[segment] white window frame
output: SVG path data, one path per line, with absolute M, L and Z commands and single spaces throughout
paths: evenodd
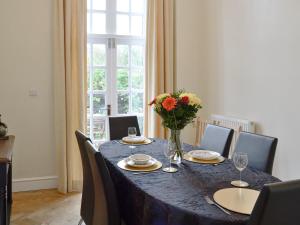
M 146 13 L 131 13 L 131 2 L 130 0 L 129 13 L 117 12 L 117 0 L 106 0 L 106 10 L 96 10 L 92 9 L 92 0 L 90 8 L 88 11 L 91 21 L 89 30 L 92 32 L 92 12 L 102 13 L 106 13 L 106 34 L 100 34 L 88 33 L 87 38 L 87 44 L 105 44 L 106 48 L 106 66 L 102 67 L 97 66 L 96 68 L 106 68 L 106 91 L 94 91 L 92 87 L 93 78 L 93 74 L 92 72 L 94 67 L 92 57 L 93 53 L 91 49 L 90 58 L 91 59 L 90 66 L 90 91 L 88 92 L 90 95 L 89 102 L 90 100 L 90 112 L 88 116 L 90 117 L 90 135 L 93 140 L 94 138 L 93 130 L 94 126 L 93 118 L 95 115 L 93 112 L 93 94 L 102 93 L 106 93 L 105 98 L 105 104 L 111 103 L 111 115 L 124 115 L 126 114 L 119 114 L 118 110 L 117 93 L 122 92 L 117 90 L 117 69 L 122 67 L 118 67 L 116 63 L 117 61 L 117 50 L 116 46 L 119 44 L 129 45 L 129 62 L 128 67 L 123 67 L 124 68 L 128 69 L 128 90 L 124 90 L 124 93 L 129 93 L 129 113 L 126 115 L 131 114 L 137 115 L 139 117 L 144 117 L 144 113 L 132 113 L 132 93 L 143 93 L 143 100 L 144 98 L 144 90 L 133 91 L 131 85 L 131 72 L 132 68 L 131 63 L 131 45 L 139 45 L 145 47 L 145 25 Z M 116 24 L 117 14 L 124 14 L 129 15 L 129 32 L 131 29 L 131 16 L 143 16 L 143 36 L 123 35 L 116 34 L 117 29 Z M 98 114 L 96 116 L 103 119 L 107 118 L 107 116 Z M 108 121 L 106 120 L 106 133 L 108 129 Z M 144 61 L 143 72 L 145 74 L 145 63 Z M 143 108 L 146 103 L 143 101 Z M 148 3 L 145 0 L 144 4 Z

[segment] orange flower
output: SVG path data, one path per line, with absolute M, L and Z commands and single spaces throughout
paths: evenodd
M 167 111 L 171 111 L 172 110 L 176 107 L 176 103 L 177 103 L 175 98 L 171 97 L 167 97 L 167 99 L 166 97 L 162 103 L 163 108 L 167 110 Z

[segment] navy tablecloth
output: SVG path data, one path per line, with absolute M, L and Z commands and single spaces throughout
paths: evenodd
M 230 181 L 239 179 L 239 173 L 230 159 L 217 166 L 193 163 L 185 161 L 177 173 L 172 174 L 163 172 L 162 169 L 154 173 L 142 174 L 136 175 L 129 171 L 124 171 L 117 166 L 118 161 L 128 156 L 132 153 L 143 153 L 148 154 L 160 161 L 165 165 L 168 165 L 168 160 L 163 153 L 163 149 L 167 147 L 167 142 L 164 140 L 155 139 L 154 142 L 148 145 L 139 146 L 135 149 L 131 149 L 126 145 L 119 144 L 115 141 L 102 144 L 99 149 L 102 153 L 104 157 L 116 188 L 121 214 L 123 219 L 127 225 L 245 225 L 249 217 L 238 213 L 226 214 L 216 207 L 207 203 L 203 197 L 207 195 L 211 197 L 219 189 L 231 187 Z M 248 182 L 253 189 L 260 190 L 264 184 L 280 181 L 278 179 L 267 174 L 248 167 L 242 172 L 243 180 Z M 184 150 L 187 151 L 194 148 L 189 145 L 184 145 Z

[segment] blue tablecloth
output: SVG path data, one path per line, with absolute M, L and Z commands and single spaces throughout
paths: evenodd
M 167 147 L 167 142 L 164 140 L 155 139 L 154 142 L 148 145 L 139 146 L 135 149 L 131 149 L 126 145 L 119 144 L 115 141 L 102 144 L 99 148 L 105 159 L 115 185 L 116 189 L 122 217 L 127 225 L 245 225 L 249 217 L 238 213 L 226 214 L 216 207 L 207 203 L 203 197 L 207 195 L 211 197 L 219 189 L 231 187 L 230 181 L 239 179 L 239 173 L 230 159 L 217 166 L 193 163 L 185 161 L 177 173 L 172 174 L 166 173 L 161 170 L 154 173 L 142 174 L 136 175 L 129 171 L 124 171 L 117 166 L 118 161 L 128 156 L 132 153 L 145 153 L 150 155 L 160 161 L 165 165 L 168 165 L 168 160 L 163 153 L 163 149 Z M 253 189 L 260 190 L 264 184 L 280 181 L 278 179 L 267 174 L 248 167 L 242 172 L 243 180 L 248 182 Z M 189 145 L 184 145 L 184 150 L 187 151 L 194 148 Z

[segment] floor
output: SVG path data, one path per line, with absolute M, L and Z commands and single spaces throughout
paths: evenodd
M 13 203 L 11 221 L 11 225 L 77 225 L 79 221 L 80 217 L 80 208 L 81 194 L 77 193 L 67 194 L 68 195 L 61 194 L 55 190 L 40 190 L 37 191 L 13 193 Z

